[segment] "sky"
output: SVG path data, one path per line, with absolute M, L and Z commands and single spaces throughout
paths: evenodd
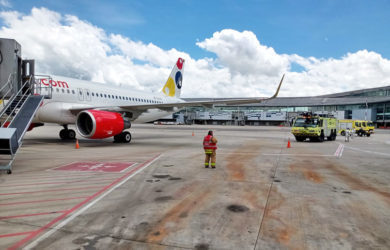
M 0 37 L 16 39 L 22 46 L 22 57 L 36 60 L 36 71 L 41 73 L 66 76 L 146 91 L 160 91 L 178 57 L 186 59 L 184 71 L 182 97 L 244 97 L 269 96 L 273 94 L 282 75 L 287 74 L 279 96 L 312 96 L 352 90 L 390 85 L 390 14 L 390 1 L 386 0 L 278 0 L 217 0 L 213 1 L 195 0 L 169 0 L 165 1 L 149 0 L 138 1 L 74 0 L 61 1 L 49 0 L 0 0 Z

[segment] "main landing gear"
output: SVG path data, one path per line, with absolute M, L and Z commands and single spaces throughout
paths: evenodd
M 114 136 L 114 142 L 117 143 L 128 143 L 130 142 L 132 137 L 131 138 L 131 133 L 127 131 L 123 131 L 123 132 L 119 134 Z
M 76 132 L 74 130 L 70 129 L 69 130 L 67 125 L 63 125 L 64 129 L 61 130 L 59 134 L 60 138 L 63 140 L 74 140 L 76 137 Z

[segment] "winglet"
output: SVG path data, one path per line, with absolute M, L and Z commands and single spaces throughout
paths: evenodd
M 283 75 L 280 82 L 278 87 L 274 95 L 273 96 L 268 99 L 271 99 L 276 98 L 278 94 L 283 81 L 285 76 L 285 74 L 283 74 Z

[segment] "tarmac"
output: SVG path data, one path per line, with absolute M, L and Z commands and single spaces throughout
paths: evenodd
M 347 143 L 341 135 L 335 141 L 315 142 L 296 142 L 288 128 L 282 127 L 183 125 L 160 125 L 144 124 L 131 127 L 133 139 L 130 144 L 113 143 L 112 139 L 90 140 L 78 137 L 80 148 L 76 150 L 74 141 L 61 141 L 58 136 L 61 126 L 44 126 L 27 133 L 23 145 L 17 154 L 12 174 L 0 173 L 0 249 L 253 249 L 390 249 L 390 131 L 378 130 L 370 137 L 355 137 Z M 207 169 L 203 167 L 204 155 L 201 142 L 210 128 L 218 139 L 217 169 Z M 288 138 L 292 148 L 287 148 Z

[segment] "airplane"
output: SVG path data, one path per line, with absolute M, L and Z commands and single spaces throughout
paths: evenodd
M 174 113 L 188 106 L 205 106 L 209 107 L 218 104 L 237 104 L 254 103 L 275 98 L 278 94 L 284 78 L 284 74 L 275 93 L 272 97 L 266 98 L 252 98 L 221 100 L 199 101 L 192 101 L 188 102 L 180 99 L 181 90 L 183 81 L 184 59 L 179 57 L 160 93 L 150 93 L 138 91 L 121 87 L 58 76 L 37 79 L 34 88 L 34 94 L 48 95 L 51 90 L 51 98 L 44 100 L 34 117 L 29 130 L 35 127 L 41 126 L 45 123 L 53 123 L 58 124 L 64 127 L 59 134 L 60 138 L 64 140 L 77 138 L 74 130 L 68 128 L 68 125 L 74 124 L 78 133 L 83 137 L 91 139 L 101 139 L 113 137 L 115 142 L 129 143 L 131 140 L 131 133 L 125 130 L 130 129 L 132 123 L 142 123 L 154 121 L 166 116 Z

